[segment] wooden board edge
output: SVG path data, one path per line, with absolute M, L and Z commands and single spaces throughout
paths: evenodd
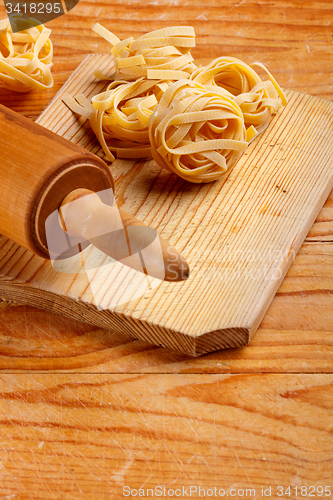
M 252 323 L 249 334 L 249 340 L 250 342 L 270 306 L 279 288 L 286 276 L 304 242 L 305 239 L 317 218 L 320 211 L 324 205 L 329 195 L 333 188 L 333 165 L 332 168 L 332 173 L 330 181 L 331 181 L 323 192 L 316 205 L 313 209 L 302 232 L 298 233 L 289 250 L 288 256 L 281 267 L 281 279 L 277 280 L 275 284 L 273 281 L 270 293 L 271 298 L 267 300 L 267 303 L 262 304 L 257 312 L 257 314 Z
M 28 305 L 53 313 L 62 315 L 69 318 L 87 323 L 108 330 L 116 330 L 134 340 L 141 340 L 150 344 L 168 348 L 174 351 L 182 352 L 192 357 L 196 357 L 206 353 L 222 349 L 244 347 L 250 341 L 250 328 L 237 327 L 208 332 L 196 337 L 183 332 L 173 331 L 167 328 L 149 324 L 145 321 L 144 328 L 141 321 L 126 317 L 108 310 L 99 311 L 96 306 L 82 302 L 79 303 L 66 296 L 60 296 L 51 292 L 43 290 L 25 283 L 21 283 L 6 279 L 0 279 L 0 296 L 2 300 L 13 302 L 18 305 Z M 134 335 L 129 328 L 128 321 L 130 321 L 132 331 L 136 330 Z M 150 339 L 147 334 L 150 333 Z

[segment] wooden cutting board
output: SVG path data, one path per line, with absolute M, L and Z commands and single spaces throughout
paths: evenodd
M 191 276 L 186 282 L 168 283 L 151 279 L 109 259 L 90 246 L 80 258 L 80 262 L 65 262 L 54 270 L 52 263 L 35 256 L 4 237 L 0 237 L 0 296 L 19 303 L 23 302 L 138 338 L 196 356 L 213 350 L 246 345 L 251 339 L 312 224 L 333 186 L 333 103 L 303 94 L 287 91 L 289 103 L 272 121 L 267 130 L 251 145 L 233 170 L 217 182 L 202 185 L 190 184 L 161 169 L 152 161 L 134 161 L 116 160 L 110 167 L 116 183 L 116 196 L 120 207 L 154 227 L 183 253 L 191 268 Z M 81 64 L 37 121 L 47 128 L 103 157 L 103 153 L 85 120 L 74 115 L 62 102 L 62 96 L 83 93 L 89 97 L 105 88 L 105 82 L 98 82 L 92 75 L 97 68 L 106 73 L 113 63 L 110 55 L 90 55 Z

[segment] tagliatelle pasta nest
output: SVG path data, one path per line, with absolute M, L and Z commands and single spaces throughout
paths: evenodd
M 51 31 L 42 25 L 35 26 L 20 32 L 13 33 L 8 19 L 0 21 L 0 87 L 4 87 L 10 90 L 22 92 L 26 92 L 32 89 L 37 90 L 45 90 L 53 87 L 53 80 L 51 72 L 53 49 L 51 40 L 49 38 Z M 12 22 L 15 22 L 15 16 L 12 16 Z
M 152 150 L 152 156 L 159 165 L 177 174 L 185 180 L 198 183 L 214 181 L 235 164 L 247 147 L 246 134 L 242 112 L 238 105 L 221 90 L 212 86 L 208 89 L 201 85 L 187 80 L 181 80 L 170 85 L 162 97 L 151 118 L 149 129 L 149 134 Z
M 135 40 L 131 37 L 123 41 L 98 23 L 93 30 L 113 45 L 110 52 L 114 55 L 117 71 L 110 76 L 114 81 L 108 86 L 106 91 L 96 96 L 89 102 L 82 95 L 75 98 L 68 96 L 63 100 L 71 109 L 87 118 L 107 157 L 113 162 L 115 155 L 120 158 L 139 158 L 151 156 L 162 167 L 191 182 L 198 183 L 215 181 L 234 165 L 252 140 L 258 136 L 268 125 L 273 115 L 287 103 L 286 97 L 273 77 L 260 62 L 250 66 L 238 59 L 231 57 L 220 57 L 203 67 L 197 68 L 190 53 L 195 44 L 195 34 L 192 27 L 179 26 L 157 30 L 141 36 Z M 268 81 L 263 81 L 253 68 L 255 65 L 262 68 L 268 76 Z M 98 79 L 111 79 L 100 72 L 94 72 Z
M 93 97 L 91 103 L 81 94 L 74 99 L 70 96 L 64 97 L 64 102 L 74 111 L 89 119 L 91 127 L 98 139 L 107 157 L 112 161 L 114 160 L 113 152 L 120 158 L 142 158 L 151 156 L 151 149 L 148 130 L 150 116 L 153 112 L 158 101 L 165 90 L 165 86 L 156 80 L 148 80 L 141 78 L 134 82 L 118 81 L 112 82 L 105 91 Z
M 188 78 L 191 73 L 196 69 L 190 50 L 195 46 L 195 33 L 193 27 L 187 26 L 178 26 L 167 28 L 163 28 L 143 35 L 135 40 L 131 37 L 122 41 L 112 33 L 97 23 L 93 28 L 94 31 L 108 41 L 113 45 L 111 52 L 114 55 L 119 78 L 128 80 L 132 80 L 140 77 L 144 77 L 150 79 L 173 80 L 178 80 L 182 78 Z
M 244 116 L 244 120 L 247 127 L 252 126 L 256 127 L 257 134 L 262 132 L 268 125 L 272 116 L 283 106 L 287 103 L 285 96 L 276 81 L 262 63 L 255 63 L 250 66 L 237 58 L 229 57 L 221 57 L 214 60 L 206 66 L 197 69 L 191 74 L 190 79 L 206 86 L 215 85 L 227 90 L 233 97 L 235 101 L 241 108 Z M 252 67 L 253 66 L 261 67 L 269 77 L 269 81 L 263 81 Z

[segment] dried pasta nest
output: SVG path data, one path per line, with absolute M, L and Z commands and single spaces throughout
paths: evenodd
M 73 98 L 68 96 L 63 100 L 71 109 L 87 118 L 107 157 L 113 162 L 114 155 L 120 158 L 140 158 L 152 156 L 160 166 L 191 182 L 199 183 L 214 181 L 233 166 L 251 141 L 268 126 L 271 118 L 287 101 L 284 94 L 273 77 L 262 64 L 256 63 L 250 66 L 235 57 L 219 57 L 205 67 L 196 68 L 190 52 L 195 45 L 195 33 L 193 28 L 188 26 L 178 26 L 157 30 L 143 35 L 135 40 L 131 37 L 122 41 L 103 26 L 96 24 L 92 29 L 112 45 L 111 52 L 115 59 L 116 70 L 112 67 L 112 72 L 107 76 L 98 71 L 93 74 L 100 79 L 113 79 L 106 91 L 94 97 L 90 103 L 82 94 Z M 269 77 L 264 82 L 252 67 L 261 67 Z
M 246 132 L 242 111 L 238 105 L 223 89 L 211 86 L 207 88 L 200 84 L 185 79 L 172 84 L 167 88 L 150 119 L 149 128 L 149 136 L 153 157 L 158 164 L 166 169 L 175 173 L 184 179 L 196 183 L 209 182 L 217 179 L 235 164 L 247 147 Z
M 255 63 L 250 66 L 237 58 L 229 57 L 221 57 L 214 60 L 206 66 L 197 69 L 191 74 L 190 79 L 206 86 L 217 86 L 228 91 L 243 112 L 245 124 L 247 128 L 251 126 L 255 127 L 257 134 L 263 131 L 268 125 L 272 116 L 283 106 L 287 103 L 286 97 L 273 77 L 262 63 Z M 262 67 L 270 79 L 264 82 L 253 68 L 252 66 Z
M 8 19 L 0 21 L 0 86 L 12 90 L 22 92 L 26 92 L 32 89 L 37 90 L 47 90 L 53 86 L 53 80 L 51 71 L 53 52 L 52 42 L 49 37 L 51 32 L 50 30 L 41 25 L 35 26 L 17 33 L 13 33 Z M 11 23 L 15 22 L 16 17 L 12 16 Z
M 107 40 L 112 46 L 111 52 L 115 58 L 118 79 L 132 80 L 142 76 L 149 79 L 174 80 L 178 80 L 184 78 L 189 78 L 190 74 L 198 67 L 193 62 L 193 58 L 190 51 L 195 45 L 195 33 L 193 27 L 187 26 L 178 26 L 160 29 L 143 35 L 135 40 L 131 37 L 121 41 L 119 38 L 102 26 L 97 23 L 93 28 L 95 32 Z
M 151 150 L 148 130 L 149 120 L 161 96 L 168 85 L 155 80 L 148 80 L 141 78 L 134 82 L 120 81 L 111 82 L 105 91 L 93 97 L 91 103 L 82 95 L 77 95 L 74 100 L 70 95 L 62 100 L 74 111 L 89 119 L 91 127 L 98 139 L 107 157 L 112 161 L 114 160 L 113 152 L 120 158 L 140 158 L 151 156 Z

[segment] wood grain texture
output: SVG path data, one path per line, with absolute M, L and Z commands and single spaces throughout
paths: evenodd
M 94 0 L 86 1 L 80 0 L 79 4 L 65 16 L 48 23 L 48 27 L 52 28 L 52 39 L 55 47 L 53 73 L 55 77 L 55 88 L 42 94 L 34 92 L 23 97 L 19 97 L 8 91 L 0 91 L 0 102 L 4 101 L 15 110 L 36 118 L 86 55 L 92 52 L 105 54 L 109 49 L 109 44 L 90 31 L 96 20 L 114 32 L 122 39 L 132 36 L 138 36 L 148 31 L 181 23 L 194 26 L 197 36 L 196 47 L 193 53 L 197 60 L 204 61 L 223 55 L 233 55 L 248 62 L 263 61 L 277 77 L 282 86 L 289 89 L 333 100 L 333 27 L 332 23 L 333 7 L 331 0 L 285 0 L 281 1 L 261 0 L 257 2 L 252 0 L 209 0 L 204 3 L 200 0 L 148 0 L 144 5 L 138 0 L 116 0 L 111 3 Z M 0 0 L 0 16 L 5 16 L 5 11 L 2 0 Z
M 25 499 L 121 499 L 121 489 L 125 481 L 132 486 L 167 484 L 176 488 L 184 484 L 232 486 L 289 484 L 294 485 L 327 484 L 332 478 L 331 405 L 332 377 L 318 373 L 332 373 L 333 359 L 333 273 L 333 198 L 331 194 L 316 220 L 255 335 L 248 347 L 215 352 L 195 359 L 127 337 L 119 332 L 103 330 L 28 306 L 14 307 L 0 302 L 1 358 L 1 407 L 2 416 L 0 487 L 2 497 Z M 0 102 L 33 118 L 37 118 L 84 57 L 91 52 L 104 53 L 109 47 L 89 30 L 97 20 L 123 37 L 172 24 L 194 24 L 197 34 L 196 58 L 203 60 L 214 55 L 235 55 L 248 62 L 258 60 L 266 63 L 284 87 L 329 99 L 333 98 L 333 5 L 331 1 L 270 0 L 166 1 L 127 1 L 101 2 L 82 0 L 68 15 L 50 23 L 55 49 L 54 68 L 55 88 L 45 94 L 18 95 L 0 90 Z M 146 373 L 155 372 L 147 378 L 141 376 L 141 385 L 126 375 L 102 375 L 120 372 Z M 220 383 L 225 378 L 217 373 L 240 373 L 237 377 L 227 375 L 230 385 Z M 52 370 L 70 371 L 70 375 L 51 375 Z M 166 397 L 161 395 L 165 388 L 174 390 Z M 115 379 L 123 392 L 114 392 Z M 49 372 L 36 377 L 33 370 Z M 23 372 L 9 375 L 3 373 L 12 370 Z M 276 376 L 261 372 L 281 372 Z M 182 397 L 176 398 L 175 388 Z M 92 406 L 86 403 L 91 396 Z
M 333 105 L 329 102 L 289 91 L 287 107 L 274 118 L 269 127 L 248 149 L 232 171 L 216 182 L 204 185 L 192 185 L 160 169 L 154 162 L 117 160 L 109 167 L 116 182 L 116 196 L 119 206 L 154 228 L 183 254 L 191 269 L 191 276 L 187 281 L 178 283 L 152 283 L 139 295 L 136 288 L 143 285 L 145 277 L 116 263 L 105 265 L 105 256 L 97 254 L 96 259 L 100 264 L 99 271 L 74 273 L 72 269 L 76 263 L 65 263 L 67 274 L 56 272 L 51 265 L 16 247 L 9 241 L 2 239 L 0 252 L 0 296 L 62 313 L 78 319 L 82 313 L 87 321 L 98 326 L 117 329 L 136 338 L 194 355 L 230 347 L 245 346 L 254 334 L 276 291 L 333 185 L 333 147 L 331 143 L 333 128 Z M 87 57 L 38 120 L 39 124 L 80 145 L 102 154 L 87 122 L 74 116 L 61 100 L 63 96 L 81 93 L 91 97 L 100 86 L 92 75 L 97 68 L 106 73 L 114 64 L 112 56 Z M 95 250 L 83 254 L 85 272 Z
M 225 489 L 229 497 L 242 498 L 241 489 L 253 489 L 251 498 L 262 498 L 261 486 L 272 487 L 270 498 L 279 499 L 277 487 L 332 486 L 332 435 L 333 375 L 169 375 L 73 375 L 30 375 L 2 375 L 0 392 L 1 478 L 0 486 L 3 498 L 66 499 L 106 500 L 123 498 L 123 486 L 145 490 L 159 486 L 173 489 L 195 487 Z M 193 490 L 191 498 L 198 499 L 204 496 Z
M 267 64 L 282 84 L 288 88 L 331 99 L 333 94 L 332 18 L 333 6 L 331 1 L 319 2 L 288 1 L 274 2 L 262 0 L 253 7 L 253 1 L 233 1 L 205 2 L 204 6 L 191 1 L 192 10 L 183 2 L 149 2 L 146 9 L 138 0 L 113 2 L 112 6 L 93 1 L 81 2 L 69 14 L 48 24 L 52 29 L 55 53 L 53 71 L 56 86 L 46 93 L 17 94 L 0 89 L 0 102 L 33 118 L 38 116 L 78 65 L 91 50 L 102 53 L 108 51 L 109 45 L 89 30 L 97 20 L 124 38 L 135 30 L 140 32 L 182 22 L 189 18 L 195 26 L 197 37 L 196 57 L 202 60 L 209 50 L 208 56 L 226 54 L 237 55 L 247 61 L 258 60 Z M 331 193 L 279 290 L 250 346 L 246 348 L 209 355 L 195 361 L 190 360 L 191 369 L 200 371 L 225 370 L 225 364 L 219 367 L 208 363 L 212 356 L 231 357 L 231 371 L 243 370 L 239 362 L 245 363 L 244 370 L 321 371 L 331 370 L 331 356 L 328 351 L 333 324 L 332 266 L 333 260 L 333 202 Z M 53 347 L 66 350 L 67 336 L 63 336 L 65 327 L 57 328 L 59 317 L 29 308 L 6 309 L 2 307 L 2 323 L 5 344 L 11 344 L 25 332 L 28 340 L 34 335 L 34 318 L 39 317 L 37 331 L 42 336 L 44 348 L 52 358 Z M 141 370 L 155 364 L 163 364 L 166 349 L 149 348 L 149 356 L 135 357 L 121 358 L 115 369 Z M 21 369 L 34 367 L 35 360 L 29 358 L 29 349 L 21 349 L 18 341 L 17 350 Z M 99 364 L 98 356 L 99 342 L 96 343 L 96 353 L 87 363 L 87 370 L 98 370 Z M 7 369 L 16 364 L 13 357 L 4 357 L 2 367 Z M 256 345 L 258 349 L 256 356 L 252 361 L 247 355 Z M 178 371 L 181 365 L 168 366 L 167 371 Z M 207 43 L 207 31 L 214 40 L 214 46 Z M 5 16 L 4 3 L 0 0 L 0 15 Z M 45 359 L 44 369 L 48 369 L 48 363 Z M 67 323 L 69 330 L 73 328 L 72 323 Z M 82 331 L 86 331 L 86 326 L 81 324 Z M 279 362 L 275 362 L 275 356 L 279 356 Z M 66 369 L 66 357 L 62 367 Z M 134 340 L 133 345 L 142 344 Z M 261 357 L 261 348 L 265 348 Z

